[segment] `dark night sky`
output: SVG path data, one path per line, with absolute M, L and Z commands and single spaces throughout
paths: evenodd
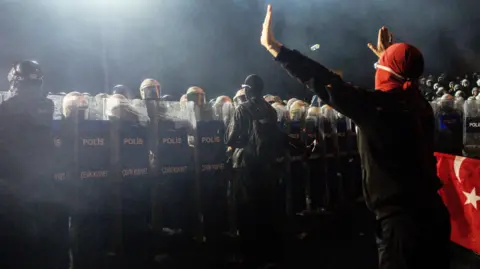
M 437 73 L 445 71 L 454 74 L 470 71 L 480 71 L 479 42 L 480 17 L 478 13 L 480 2 L 434 0 L 270 0 L 111 0 L 102 7 L 98 6 L 99 0 L 0 0 L 0 71 L 5 77 L 0 83 L 0 89 L 7 89 L 6 74 L 13 62 L 24 59 L 36 59 L 42 64 L 46 77 L 46 87 L 51 92 L 79 90 L 95 93 L 104 91 L 104 72 L 102 66 L 102 39 L 107 46 L 108 87 L 123 83 L 136 90 L 143 78 L 152 77 L 160 81 L 164 93 L 179 95 L 192 85 L 202 86 L 210 97 L 221 94 L 233 95 L 248 74 L 257 73 L 264 77 L 268 94 L 296 95 L 302 88 L 279 68 L 258 43 L 266 4 L 273 3 L 275 33 L 280 41 L 303 52 L 331 68 L 344 70 L 345 79 L 369 87 L 373 82 L 373 64 L 376 59 L 366 46 L 366 42 L 375 42 L 378 28 L 383 25 L 390 27 L 399 40 L 414 44 L 422 50 L 426 59 L 428 73 Z M 307 50 L 314 43 L 320 43 L 321 49 L 314 52 Z

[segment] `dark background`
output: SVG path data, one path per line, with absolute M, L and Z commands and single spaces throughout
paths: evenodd
M 280 41 L 303 52 L 333 69 L 343 70 L 345 79 L 366 87 L 372 87 L 375 57 L 366 46 L 367 42 L 375 42 L 378 28 L 384 24 L 393 31 L 397 40 L 414 44 L 422 50 L 426 59 L 428 73 L 448 72 L 453 75 L 480 70 L 480 59 L 477 48 L 480 44 L 480 1 L 422 0 L 185 0 L 0 0 L 0 74 L 5 74 L 0 81 L 0 89 L 7 90 L 6 73 L 15 61 L 25 59 L 36 59 L 42 64 L 46 76 L 45 87 L 51 92 L 72 91 L 99 93 L 117 84 L 125 84 L 136 91 L 144 78 L 153 77 L 162 84 L 163 92 L 180 96 L 189 86 L 196 85 L 204 88 L 210 98 L 222 94 L 233 95 L 248 74 L 257 73 L 264 78 L 268 92 L 288 97 L 301 94 L 303 88 L 287 76 L 260 45 L 259 40 L 266 4 L 273 4 L 275 34 Z M 322 45 L 319 50 L 313 52 L 308 49 L 315 43 Z

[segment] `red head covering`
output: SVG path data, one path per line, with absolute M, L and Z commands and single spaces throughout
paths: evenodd
M 375 89 L 383 91 L 389 91 L 395 89 L 401 89 L 405 90 L 413 88 L 417 88 L 416 82 L 423 72 L 424 66 L 424 60 L 420 51 L 414 46 L 404 43 L 398 43 L 390 46 L 383 54 L 378 63 L 375 78 Z

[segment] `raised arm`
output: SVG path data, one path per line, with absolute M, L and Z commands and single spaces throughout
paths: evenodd
M 261 43 L 275 58 L 286 70 L 290 75 L 306 85 L 309 89 L 313 91 L 325 102 L 341 113 L 355 120 L 360 120 L 363 115 L 369 111 L 366 108 L 369 99 L 368 97 L 370 93 L 360 88 L 356 87 L 344 82 L 339 76 L 319 63 L 303 55 L 299 51 L 289 49 L 284 46 L 274 38 L 271 26 L 272 9 L 269 4 L 263 27 L 261 38 Z

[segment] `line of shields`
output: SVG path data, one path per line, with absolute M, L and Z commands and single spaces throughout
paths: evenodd
M 480 158 L 480 101 L 472 97 L 465 99 L 446 94 L 434 101 L 430 102 L 434 112 L 436 121 L 435 126 L 435 151 L 457 155 L 463 155 L 475 158 Z
M 235 194 L 238 176 L 227 161 L 225 139 L 226 130 L 234 109 L 230 103 L 224 104 L 220 107 L 200 107 L 191 102 L 187 103 L 103 98 L 97 100 L 93 98 L 66 100 L 68 96 L 50 95 L 55 104 L 55 110 L 52 128 L 54 136 L 56 167 L 52 178 L 68 210 L 62 221 L 69 227 L 73 260 L 79 268 L 95 268 L 95 264 L 109 256 L 131 257 L 135 260 L 149 259 L 149 255 L 163 251 L 176 245 L 165 238 L 173 238 L 196 245 L 220 245 L 226 241 L 234 241 L 238 236 Z M 283 108 L 277 108 L 279 127 L 298 143 L 292 143 L 278 159 L 279 182 L 283 189 L 279 195 L 285 205 L 285 215 L 292 217 L 306 213 L 321 214 L 352 203 L 361 195 L 361 171 L 357 152 L 355 125 L 349 120 L 328 106 L 288 114 Z

